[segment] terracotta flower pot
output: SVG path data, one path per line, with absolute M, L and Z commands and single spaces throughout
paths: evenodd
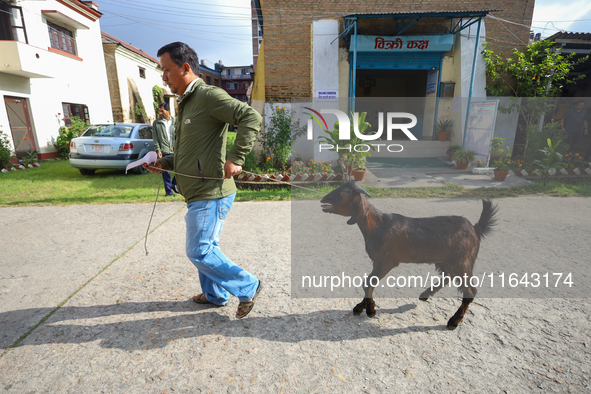
M 458 169 L 466 169 L 468 166 L 469 162 L 467 161 L 464 161 L 460 162 L 456 162 L 456 165 Z
M 448 139 L 449 133 L 450 132 L 437 132 L 437 137 L 438 141 L 446 141 Z
M 363 180 L 367 170 L 365 169 L 361 170 L 363 171 L 359 171 L 353 170 L 352 174 L 356 182 L 357 181 L 361 181 Z
M 503 171 L 494 169 L 494 176 L 495 180 L 500 181 L 504 181 L 507 176 L 509 172 L 509 170 Z

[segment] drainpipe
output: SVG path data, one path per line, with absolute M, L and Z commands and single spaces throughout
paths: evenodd
M 355 19 L 354 26 L 354 42 L 353 65 L 353 72 L 352 76 L 353 80 L 352 89 L 351 103 L 351 107 L 350 111 L 355 111 L 355 106 L 356 84 L 356 75 L 357 53 L 357 19 Z
M 473 91 L 473 86 L 475 74 L 475 69 L 478 51 L 479 38 L 482 18 L 478 19 L 478 26 L 477 30 L 475 47 L 474 54 L 473 64 L 471 76 L 470 90 L 469 93 L 468 102 L 465 121 L 463 137 L 462 147 L 465 148 L 465 143 L 467 128 L 469 113 Z
M 442 56 L 441 54 L 440 59 L 438 74 L 438 79 L 436 89 L 436 94 L 435 98 L 436 102 L 434 119 L 433 128 L 433 140 L 437 140 L 436 132 L 436 128 L 438 112 L 438 108 L 440 92 L 439 90 L 441 82 L 442 65 L 443 55 Z

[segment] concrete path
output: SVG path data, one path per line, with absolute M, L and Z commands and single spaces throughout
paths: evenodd
M 0 259 L 0 331 L 3 350 L 36 325 L 40 324 L 17 346 L 0 356 L 0 391 L 8 393 L 115 393 L 336 392 L 340 393 L 443 392 L 515 393 L 544 392 L 590 392 L 591 338 L 591 304 L 588 299 L 519 299 L 477 298 L 457 331 L 447 331 L 444 324 L 459 305 L 459 298 L 436 298 L 426 303 L 414 298 L 378 298 L 379 312 L 375 319 L 352 315 L 351 309 L 360 299 L 292 298 L 292 238 L 302 230 L 292 231 L 292 212 L 305 211 L 322 218 L 318 201 L 304 201 L 294 211 L 290 202 L 235 203 L 225 225 L 220 245 L 228 256 L 261 278 L 266 286 L 252 314 L 242 321 L 234 318 L 237 299 L 224 308 L 202 307 L 189 300 L 199 289 L 196 271 L 184 255 L 184 205 L 180 203 L 158 203 L 147 244 L 149 255 L 145 256 L 143 238 L 152 208 L 151 204 L 0 209 L 2 252 Z M 588 265 L 591 248 L 589 241 L 591 198 L 524 197 L 499 200 L 500 221 L 493 234 L 484 241 L 477 264 L 479 268 L 506 267 L 539 261 L 546 268 L 554 262 Z M 474 222 L 481 207 L 473 200 L 374 200 L 381 209 L 417 216 L 437 214 L 462 214 Z M 320 231 L 316 242 L 326 242 L 336 250 L 347 244 L 353 251 L 345 256 L 370 270 L 371 263 L 363 251 L 361 235 L 341 217 L 330 215 L 333 225 L 353 230 L 350 238 L 342 238 L 330 228 L 323 229 L 312 219 L 308 231 Z
M 360 184 L 374 187 L 385 188 L 410 187 L 439 187 L 443 186 L 447 183 L 458 185 L 467 188 L 477 188 L 481 187 L 490 188 L 504 188 L 508 187 L 530 185 L 531 181 L 516 176 L 512 174 L 507 177 L 504 181 L 496 181 L 493 174 L 481 175 L 472 174 L 470 167 L 466 170 L 460 170 L 454 167 L 449 168 L 443 167 L 437 168 L 406 168 L 402 169 L 392 168 L 374 168 L 367 171 L 364 179 Z M 439 158 L 444 161 L 448 158 Z

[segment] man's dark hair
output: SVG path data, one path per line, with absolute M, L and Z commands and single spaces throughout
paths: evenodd
M 159 104 L 158 108 L 164 108 L 165 111 L 170 111 L 170 107 L 168 103 L 164 102 Z
M 189 64 L 194 74 L 198 76 L 199 74 L 199 61 L 198 56 L 194 50 L 186 44 L 181 42 L 173 42 L 162 47 L 157 51 L 157 56 L 160 57 L 165 53 L 169 53 L 171 59 L 179 68 L 185 63 Z
M 580 100 L 575 101 L 575 105 L 574 103 L 575 106 L 579 104 L 580 103 L 584 103 L 586 106 L 585 100 L 580 99 Z

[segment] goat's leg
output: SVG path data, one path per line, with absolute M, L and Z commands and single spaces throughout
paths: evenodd
M 464 316 L 467 311 L 469 306 L 472 302 L 477 291 L 476 288 L 470 287 L 471 288 L 464 289 L 463 293 L 462 304 L 453 316 L 449 320 L 446 327 L 450 330 L 455 330 L 463 319 Z
M 375 303 L 372 297 L 373 295 L 374 286 L 371 286 L 371 283 L 378 283 L 392 268 L 392 266 L 388 266 L 384 264 L 374 263 L 374 268 L 369 276 L 368 275 L 367 281 L 364 285 L 365 297 L 362 302 L 355 306 L 353 310 L 354 315 L 359 315 L 365 310 L 368 317 L 374 317 L 376 314 Z
M 419 297 L 419 300 L 423 301 L 427 301 L 429 297 L 430 297 L 440 290 L 442 287 L 443 289 L 443 285 L 439 285 L 439 286 L 427 288 L 424 292 L 423 291 Z

